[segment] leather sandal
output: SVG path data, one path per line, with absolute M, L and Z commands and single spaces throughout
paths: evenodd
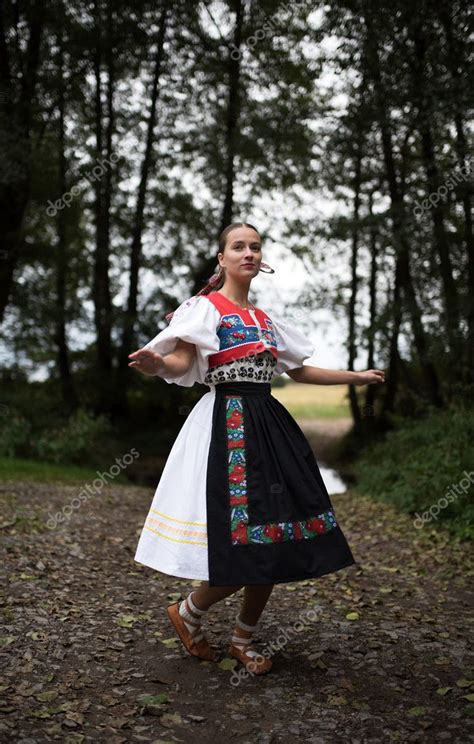
M 269 672 L 272 667 L 272 661 L 261 654 L 254 656 L 249 653 L 250 649 L 244 649 L 238 647 L 241 645 L 247 646 L 252 643 L 252 638 L 246 638 L 238 635 L 234 632 L 231 643 L 228 650 L 229 654 L 240 661 L 250 673 L 257 675 Z M 256 630 L 257 624 L 253 625 L 247 624 L 240 620 L 238 614 L 236 617 L 236 623 L 239 628 L 252 633 Z
M 192 655 L 204 660 L 215 661 L 218 657 L 218 653 L 210 647 L 202 632 L 200 623 L 193 623 L 187 619 L 186 622 L 196 627 L 196 631 L 190 632 L 187 628 L 183 618 L 179 612 L 180 601 L 168 606 L 167 611 L 170 621 L 187 651 Z
M 244 649 L 242 649 L 232 643 L 231 643 L 228 650 L 228 654 L 239 660 L 251 674 L 259 675 L 268 673 L 272 667 L 272 661 L 261 654 L 257 656 L 252 656 Z M 245 645 L 250 644 L 252 639 L 240 639 L 239 637 L 239 643 L 243 640 Z

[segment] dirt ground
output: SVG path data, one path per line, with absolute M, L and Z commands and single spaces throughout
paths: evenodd
M 331 467 L 338 468 L 338 463 L 335 457 L 334 447 L 338 442 L 352 427 L 352 419 L 348 417 L 334 418 L 336 419 L 306 418 L 296 418 L 298 424 L 302 429 L 311 446 L 319 464 L 323 463 Z
M 210 643 L 222 652 L 218 663 L 202 661 L 188 655 L 169 624 L 165 607 L 200 582 L 168 576 L 134 562 L 134 551 L 154 490 L 111 485 L 75 510 L 67 520 L 51 529 L 50 516 L 72 500 L 78 489 L 72 486 L 19 483 L 2 485 L 2 563 L 1 704 L 0 741 L 13 742 L 210 742 L 279 743 L 292 739 L 314 742 L 473 742 L 474 674 L 468 633 L 472 612 L 472 548 L 452 541 L 445 533 L 415 529 L 410 518 L 349 492 L 331 499 L 358 564 L 318 579 L 275 586 L 255 636 L 256 648 L 272 647 L 273 670 L 267 676 L 239 676 L 225 650 L 243 591 L 211 607 L 204 628 Z

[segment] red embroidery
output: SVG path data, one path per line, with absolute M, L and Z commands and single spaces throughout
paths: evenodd
M 323 534 L 337 527 L 335 515 L 332 509 L 304 520 L 298 520 L 287 522 L 274 522 L 249 526 L 247 485 L 246 476 L 246 460 L 243 403 L 240 396 L 226 395 L 226 428 L 227 432 L 229 503 L 231 508 L 230 534 L 233 545 L 262 544 L 276 543 L 291 540 L 311 539 Z

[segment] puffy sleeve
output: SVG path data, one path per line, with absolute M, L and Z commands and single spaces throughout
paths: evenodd
M 278 352 L 278 359 L 274 374 L 279 375 L 289 370 L 297 368 L 303 365 L 303 361 L 313 355 L 315 349 L 312 343 L 301 331 L 295 328 L 295 324 L 276 316 L 272 312 L 271 317 L 276 336 Z
M 163 377 L 169 384 L 173 383 L 190 388 L 195 382 L 203 383 L 208 367 L 208 357 L 219 350 L 220 342 L 216 332 L 220 321 L 220 313 L 210 300 L 203 295 L 189 297 L 175 311 L 168 326 L 158 334 L 142 348 L 149 349 L 160 354 L 165 355 L 174 351 L 178 339 L 194 344 L 196 348 L 196 355 L 188 371 L 179 377 Z

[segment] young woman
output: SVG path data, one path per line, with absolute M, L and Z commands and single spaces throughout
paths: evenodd
M 273 663 L 251 647 L 251 640 L 274 584 L 318 577 L 356 563 L 340 527 L 310 445 L 288 410 L 271 393 L 271 379 L 285 371 L 297 382 L 312 384 L 374 384 L 384 382 L 384 371 L 332 371 L 302 364 L 315 349 L 295 322 L 287 322 L 252 305 L 248 299 L 249 285 L 258 272 L 271 268 L 262 262 L 262 241 L 257 229 L 246 223 L 230 224 L 219 237 L 218 271 L 198 294 L 184 301 L 175 312 L 168 315 L 169 325 L 145 346 L 129 355 L 129 365 L 146 375 L 158 375 L 168 382 L 190 387 L 197 381 L 211 387 L 191 410 L 169 454 L 137 546 L 135 561 L 170 575 L 203 580 L 200 586 L 183 600 L 167 607 L 169 618 L 189 654 L 211 661 L 219 658 L 206 639 L 200 626 L 209 607 L 244 587 L 243 602 L 233 633 L 228 652 L 256 675 L 268 672 Z

